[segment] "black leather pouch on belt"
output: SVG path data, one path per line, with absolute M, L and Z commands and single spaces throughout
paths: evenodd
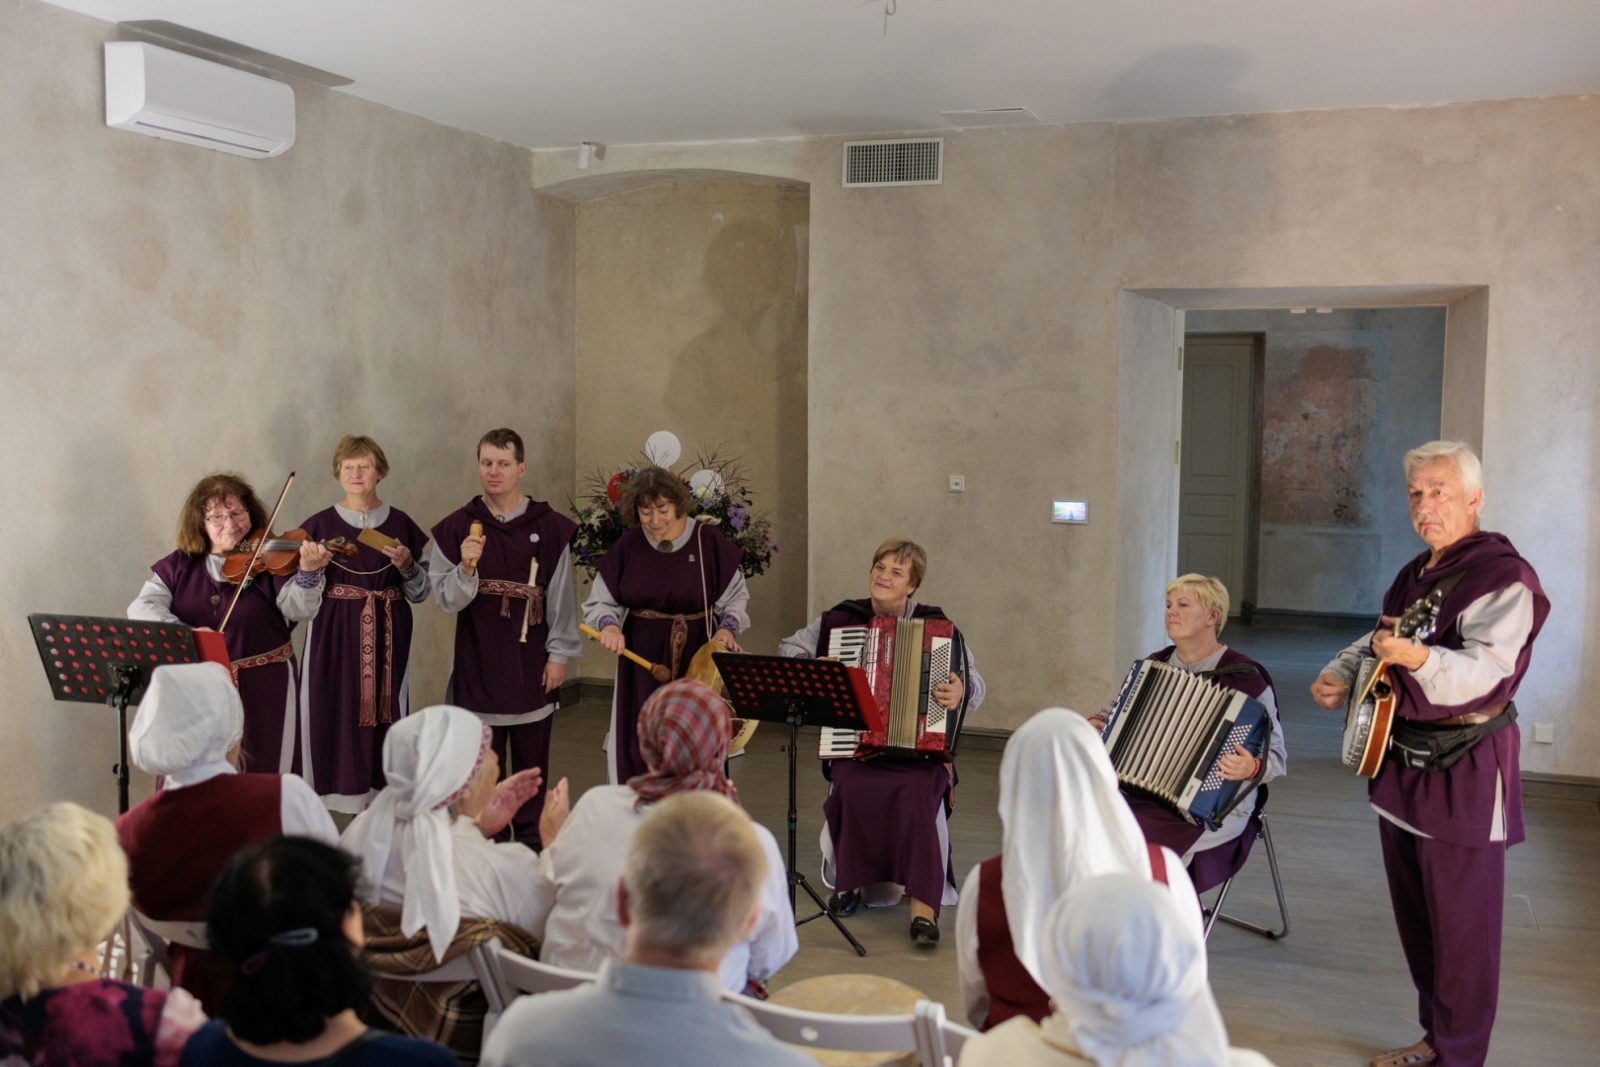
M 1475 745 L 1485 737 L 1516 721 L 1518 715 L 1512 702 L 1503 713 L 1483 723 L 1445 727 L 1435 726 L 1423 721 L 1396 718 L 1391 739 L 1392 752 L 1408 767 L 1426 771 L 1444 771 L 1454 765 Z

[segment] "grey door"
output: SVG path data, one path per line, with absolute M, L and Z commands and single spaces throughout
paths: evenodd
M 1179 574 L 1193 572 L 1218 577 L 1229 590 L 1232 613 L 1237 614 L 1248 593 L 1246 575 L 1251 507 L 1254 343 L 1250 337 L 1211 338 L 1191 337 L 1185 340 L 1182 425 L 1178 565 Z

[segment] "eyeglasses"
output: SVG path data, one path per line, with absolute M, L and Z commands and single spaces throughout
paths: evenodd
M 209 525 L 220 525 L 226 521 L 231 521 L 237 523 L 249 521 L 249 513 L 243 510 L 207 512 L 202 518 Z

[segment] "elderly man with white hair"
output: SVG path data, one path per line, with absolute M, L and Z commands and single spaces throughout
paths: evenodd
M 1479 529 L 1483 471 L 1475 453 L 1461 442 L 1435 441 L 1408 452 L 1404 459 L 1412 523 L 1428 548 L 1404 566 L 1384 597 L 1381 624 L 1330 662 L 1312 685 L 1313 698 L 1326 709 L 1342 709 L 1365 654 L 1393 665 L 1387 677 L 1398 697 L 1392 745 L 1370 787 L 1398 931 L 1418 994 L 1422 1041 L 1375 1057 L 1373 1067 L 1480 1067 L 1485 1060 L 1497 1007 L 1506 849 L 1524 839 L 1519 774 L 1520 739 L 1512 700 L 1529 665 L 1531 650 L 1550 608 L 1535 571 L 1503 535 Z M 1396 617 L 1432 593 L 1443 597 L 1432 632 L 1414 639 L 1392 633 Z
M 1054 1011 L 1038 1023 L 1022 1014 L 964 1045 L 959 1067 L 1272 1067 L 1259 1052 L 1230 1048 L 1225 1027 L 1208 984 L 1205 948 L 1199 929 L 1165 887 L 1138 873 L 1106 873 L 1079 880 L 1051 905 L 1041 930 L 1040 958 Z
M 118 835 L 128 860 L 133 905 L 169 943 L 173 984 L 191 992 L 212 1012 L 217 1011 L 232 968 L 212 958 L 199 934 L 210 884 L 234 853 L 251 844 L 278 835 L 305 836 L 335 844 L 338 834 L 332 819 L 311 787 L 296 775 L 238 773 L 245 710 L 228 670 L 216 662 L 161 666 L 155 670 L 128 735 L 131 762 L 161 779 L 161 789 L 115 821 Z
M 505 827 L 542 782 L 542 768 L 530 768 L 499 782 L 499 761 L 491 747 L 491 728 L 467 709 L 441 704 L 408 716 L 389 729 L 383 744 L 383 768 L 387 783 L 369 808 L 347 827 L 340 844 L 362 862 L 361 897 L 369 902 L 401 908 L 401 930 L 408 938 L 425 929 L 436 960 L 442 961 L 463 917 L 495 920 L 528 929 L 542 913 L 534 888 L 539 875 L 539 856 L 525 846 L 487 840 Z

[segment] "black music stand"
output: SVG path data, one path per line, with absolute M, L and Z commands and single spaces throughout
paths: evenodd
M 165 665 L 196 662 L 200 659 L 191 628 L 182 624 L 70 615 L 29 614 L 28 619 L 53 695 L 57 700 L 108 704 L 118 711 L 119 762 L 112 770 L 118 777 L 119 813 L 126 813 L 129 807 L 129 781 L 126 710 L 141 700 L 154 668 Z
M 728 698 L 738 717 L 789 725 L 789 796 L 787 818 L 788 840 L 788 877 L 792 912 L 796 901 L 796 887 L 803 888 L 819 908 L 819 913 L 796 921 L 797 926 L 826 916 L 861 957 L 867 952 L 796 867 L 797 803 L 797 752 L 798 730 L 801 725 L 824 726 L 861 731 L 868 727 L 859 710 L 846 666 L 836 661 L 742 654 L 716 653 L 712 656 L 726 687 Z

